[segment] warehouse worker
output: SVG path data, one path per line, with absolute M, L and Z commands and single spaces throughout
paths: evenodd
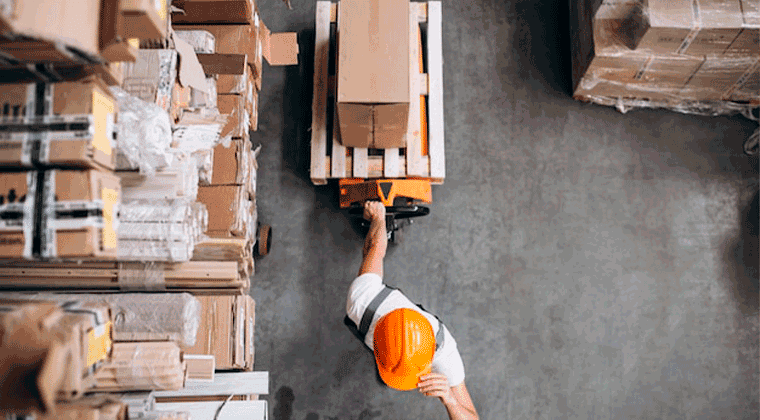
M 346 323 L 358 338 L 373 351 L 379 374 L 385 384 L 397 390 L 417 390 L 427 396 L 440 398 L 452 420 L 479 418 L 464 382 L 464 366 L 455 341 L 446 327 L 437 318 L 409 300 L 404 294 L 383 284 L 383 260 L 386 253 L 387 239 L 385 220 L 385 208 L 380 202 L 366 202 L 364 206 L 364 218 L 370 221 L 370 228 L 365 241 L 363 252 L 363 260 L 358 276 L 351 285 L 348 294 Z

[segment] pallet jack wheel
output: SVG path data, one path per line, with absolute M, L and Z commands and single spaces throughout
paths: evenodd
M 259 256 L 266 256 L 271 248 L 272 236 L 272 229 L 270 225 L 261 225 L 259 228 L 257 241 L 256 246 L 256 251 Z

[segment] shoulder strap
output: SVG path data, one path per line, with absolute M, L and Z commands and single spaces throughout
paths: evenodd
M 365 310 L 360 322 L 358 329 L 360 336 L 363 342 L 369 329 L 372 320 L 377 310 L 382 303 L 394 289 L 384 286 L 384 288 L 378 293 Z

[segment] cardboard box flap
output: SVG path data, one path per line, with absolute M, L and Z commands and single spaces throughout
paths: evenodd
M 177 52 L 179 56 L 178 75 L 179 83 L 183 86 L 189 86 L 204 92 L 209 91 L 204 72 L 193 47 L 188 43 L 172 33 L 172 38 L 174 41 Z
M 273 66 L 294 65 L 298 64 L 298 60 L 299 48 L 297 40 L 297 33 L 293 32 L 283 33 L 271 33 L 265 25 L 261 21 L 262 47 L 262 54 L 269 64 Z

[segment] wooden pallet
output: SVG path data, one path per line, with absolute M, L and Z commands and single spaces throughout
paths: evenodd
M 314 87 L 312 110 L 311 167 L 310 171 L 312 182 L 317 185 L 325 185 L 328 179 L 357 178 L 428 178 L 435 184 L 443 183 L 445 176 L 444 132 L 443 119 L 442 36 L 441 1 L 434 1 L 410 4 L 410 22 L 418 22 L 410 28 L 410 117 L 408 126 L 406 148 L 381 149 L 379 156 L 366 148 L 346 148 L 341 144 L 337 121 L 334 105 L 337 87 L 328 71 L 330 59 L 335 59 L 335 38 L 339 35 L 335 29 L 335 36 L 331 36 L 330 24 L 337 24 L 339 17 L 339 5 L 326 1 L 318 1 L 316 15 Z M 427 74 L 423 73 L 419 67 L 419 36 L 420 24 L 426 24 L 427 34 L 424 50 L 427 62 Z M 423 150 L 420 116 L 424 111 L 420 105 L 420 95 L 427 97 L 427 128 L 428 150 Z M 330 120 L 333 128 L 328 130 Z

